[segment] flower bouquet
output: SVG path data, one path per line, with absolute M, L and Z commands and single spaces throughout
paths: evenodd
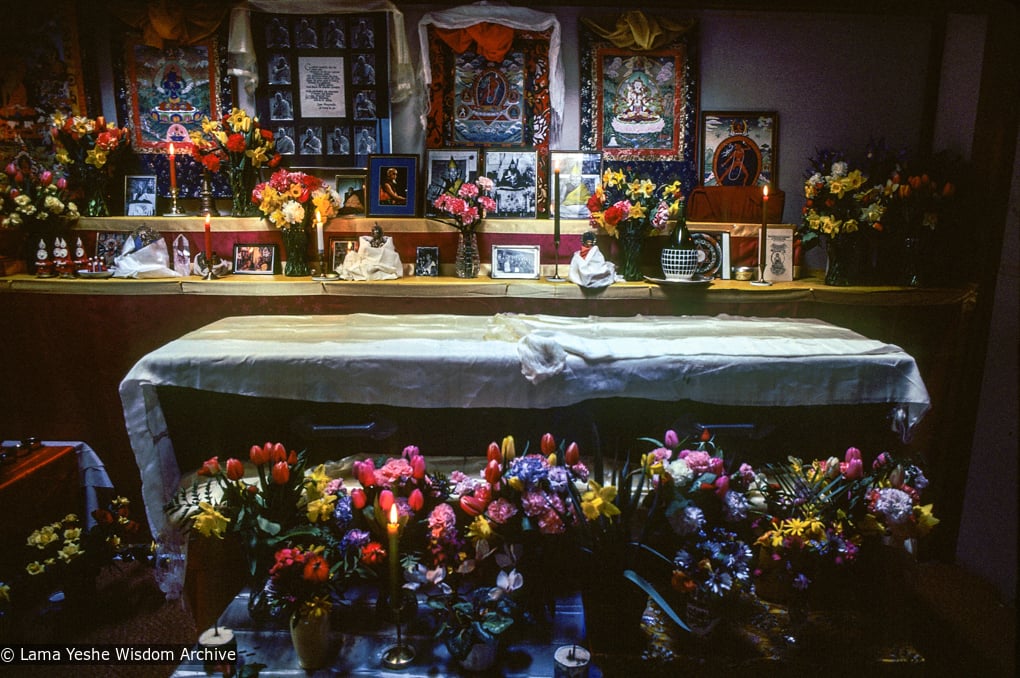
M 59 113 L 52 115 L 53 136 L 57 143 L 56 156 L 58 161 L 68 168 L 74 178 L 73 187 L 84 193 L 84 215 L 92 217 L 109 216 L 107 197 L 109 180 L 116 171 L 116 166 L 130 150 L 130 128 L 107 124 L 102 116 L 95 119 L 80 116 L 66 117 Z
M 310 274 L 307 263 L 308 229 L 316 218 L 320 220 L 318 228 L 328 219 L 338 214 L 343 202 L 336 190 L 317 177 L 303 173 L 280 169 L 274 173 L 268 181 L 257 184 L 251 192 L 251 200 L 263 217 L 280 229 L 283 236 L 286 254 L 285 276 L 304 276 Z
M 820 150 L 811 161 L 804 186 L 805 201 L 803 219 L 799 232 L 804 248 L 809 249 L 818 244 L 820 238 L 825 237 L 828 260 L 825 282 L 830 285 L 844 286 L 859 283 L 861 272 L 859 260 L 862 234 L 880 221 L 884 211 L 880 187 L 868 185 L 868 178 L 860 169 L 852 168 L 839 151 Z
M 270 570 L 265 590 L 269 608 L 274 614 L 286 616 L 289 620 L 292 641 L 302 669 L 319 669 L 326 662 L 330 645 L 329 633 L 330 627 L 329 613 L 333 609 L 332 568 L 320 548 L 307 549 L 299 546 L 280 548 L 275 555 L 275 561 Z
M 624 279 L 630 281 L 641 281 L 640 262 L 641 247 L 645 237 L 653 233 L 665 234 L 668 220 L 676 213 L 683 192 L 679 180 L 669 184 L 657 185 L 647 178 L 634 176 L 621 169 L 608 169 L 603 172 L 601 184 L 588 200 L 587 207 L 591 213 L 590 223 L 593 228 L 601 229 L 609 235 L 620 240 L 623 247 L 623 261 L 621 267 Z
M 474 182 L 463 182 L 459 180 L 448 190 L 437 197 L 432 203 L 435 208 L 453 219 L 452 225 L 460 232 L 455 268 L 457 277 L 468 278 L 477 277 L 480 261 L 477 245 L 476 229 L 487 212 L 495 211 L 497 206 L 491 195 L 495 184 L 489 177 L 481 176 Z
M 258 201 L 252 202 L 252 189 L 257 180 L 257 172 L 262 166 L 275 167 L 280 163 L 280 155 L 276 153 L 273 132 L 261 126 L 257 118 L 250 117 L 244 110 L 233 108 L 230 114 L 218 119 L 203 118 L 201 129 L 191 131 L 190 136 L 192 153 L 202 164 L 207 172 L 216 173 L 226 164 L 233 196 L 232 216 L 242 217 L 255 216 Z
M 71 223 L 79 217 L 78 207 L 70 198 L 67 179 L 61 173 L 45 167 L 23 150 L 6 167 L 0 177 L 0 224 L 4 228 L 14 229 L 19 228 L 35 232 L 52 231 Z

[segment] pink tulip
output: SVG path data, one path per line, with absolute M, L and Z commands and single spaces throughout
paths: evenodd
M 369 460 L 362 462 L 356 462 L 354 467 L 355 473 L 361 485 L 366 488 L 373 486 L 375 483 L 374 464 Z
M 355 509 L 360 510 L 364 508 L 367 504 L 367 495 L 361 488 L 356 488 L 351 491 L 350 495 L 352 504 Z
M 392 490 L 384 489 L 379 493 L 378 502 L 381 509 L 385 512 L 389 512 L 390 509 L 394 502 L 394 496 Z
M 664 446 L 674 451 L 679 445 L 679 439 L 678 435 L 675 430 L 670 429 L 666 431 L 664 439 Z
M 424 497 L 421 491 L 417 488 L 412 491 L 408 498 L 408 505 L 413 511 L 418 512 L 424 507 Z
M 17 166 L 12 162 L 6 166 L 5 171 L 6 174 L 13 177 L 17 172 Z
M 715 492 L 720 498 L 724 497 L 729 490 L 730 481 L 728 476 L 724 475 L 717 477 L 714 484 L 716 488 Z
M 48 186 L 51 182 L 52 184 L 53 176 L 52 172 L 48 170 L 44 170 L 40 175 L 39 179 L 42 186 Z
M 425 477 L 426 467 L 426 462 L 424 457 L 420 455 L 416 455 L 411 458 L 412 476 L 415 480 L 421 480 Z
M 61 176 L 56 183 L 57 187 L 62 190 L 66 190 L 67 186 L 67 181 L 66 177 Z

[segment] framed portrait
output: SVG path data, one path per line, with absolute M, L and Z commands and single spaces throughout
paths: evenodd
M 571 219 L 588 219 L 591 215 L 586 203 L 601 184 L 601 168 L 602 158 L 601 153 L 581 151 L 550 151 L 550 175 L 552 179 L 550 215 L 554 216 L 558 209 L 562 218 Z M 557 169 L 559 174 L 557 194 Z
M 518 245 L 514 246 L 498 245 L 493 245 L 491 263 L 491 278 L 539 279 L 540 275 L 540 247 L 536 245 Z
M 494 198 L 497 205 L 496 212 L 486 215 L 490 218 L 535 218 L 537 210 L 537 155 L 535 151 L 488 149 L 484 152 L 484 169 L 486 176 L 494 182 Z
M 110 269 L 114 267 L 114 260 L 121 252 L 125 243 L 128 239 L 129 233 L 112 231 L 106 232 L 97 232 L 96 241 L 96 257 L 101 259 L 106 268 Z
M 339 237 L 331 237 L 329 241 L 329 253 L 330 270 L 339 271 L 343 264 L 345 259 L 349 253 L 357 251 L 358 247 L 358 241 L 357 237 L 351 236 L 343 236 Z
M 702 112 L 701 137 L 702 182 L 704 186 L 761 186 L 772 183 L 777 175 L 777 149 L 778 121 L 776 112 L 707 112 Z
M 465 150 L 457 149 L 428 149 L 426 153 L 426 187 L 424 191 L 424 212 L 426 216 L 433 216 L 439 213 L 432 204 L 443 192 L 455 192 L 462 183 L 475 181 L 478 177 L 480 149 Z
M 414 274 L 417 276 L 434 277 L 439 276 L 439 248 L 435 246 L 420 246 L 416 248 L 416 254 Z
M 335 178 L 335 188 L 340 198 L 341 206 L 338 211 L 338 216 L 347 218 L 362 217 L 367 216 L 366 189 L 366 182 L 367 176 L 365 170 L 353 170 L 341 174 L 337 174 Z
M 368 158 L 367 181 L 368 199 L 368 216 L 415 217 L 418 194 L 417 188 L 419 155 L 373 155 Z
M 235 244 L 233 250 L 233 273 L 241 275 L 272 275 L 278 271 L 279 267 L 277 246 L 273 244 Z
M 156 215 L 157 181 L 155 175 L 125 175 L 124 212 L 125 216 L 152 216 Z

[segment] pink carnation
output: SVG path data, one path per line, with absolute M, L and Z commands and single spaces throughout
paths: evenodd
M 494 186 L 494 182 L 491 178 L 484 176 L 480 176 L 476 181 L 476 183 L 481 190 L 487 192 L 493 190 Z
M 413 473 L 413 466 L 405 459 L 401 458 L 389 459 L 382 468 L 375 470 L 375 483 L 381 485 L 388 486 L 402 479 L 411 477 Z
M 463 183 L 458 190 L 458 196 L 465 199 L 469 199 L 477 197 L 479 193 L 478 185 L 471 183 Z
M 454 528 L 456 523 L 456 515 L 453 507 L 446 503 L 440 503 L 431 512 L 428 519 L 428 524 L 430 529 L 434 535 L 438 536 Z
M 690 469 L 696 474 L 704 473 L 710 470 L 712 458 L 707 452 L 701 451 L 685 451 L 680 454 Z
M 540 515 L 538 518 L 539 529 L 542 534 L 562 534 L 565 530 L 565 526 L 559 515 L 554 510 L 548 510 Z
M 525 492 L 522 496 L 522 504 L 524 511 L 528 516 L 533 517 L 540 515 L 547 510 L 549 504 L 547 496 L 544 492 L 538 491 Z
M 486 516 L 498 524 L 504 524 L 517 513 L 516 507 L 510 502 L 503 498 L 500 498 L 489 504 L 486 510 Z

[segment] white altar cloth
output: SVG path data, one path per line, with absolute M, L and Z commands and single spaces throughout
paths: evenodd
M 344 315 L 228 317 L 189 333 L 149 353 L 133 366 L 120 385 L 127 429 L 140 471 L 147 514 L 154 535 L 166 524 L 161 508 L 177 488 L 180 473 L 156 390 L 160 386 L 175 386 L 220 393 L 304 401 L 384 405 L 415 408 L 554 408 L 602 398 L 620 397 L 739 406 L 813 406 L 887 403 L 899 413 L 893 424 L 905 435 L 929 409 L 930 399 L 914 359 L 900 348 L 815 319 L 641 316 L 621 318 L 502 314 L 493 316 L 352 314 Z

